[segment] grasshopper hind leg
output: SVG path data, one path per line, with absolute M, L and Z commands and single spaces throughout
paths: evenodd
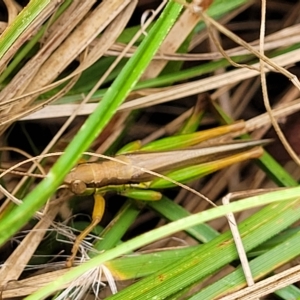
M 71 252 L 72 254 L 68 259 L 66 263 L 67 268 L 72 266 L 77 253 L 80 245 L 81 243 L 88 234 L 98 225 L 102 218 L 104 213 L 105 205 L 105 201 L 104 197 L 100 194 L 95 193 L 97 194 L 94 194 L 94 205 L 91 224 L 83 231 L 77 237 L 75 241 Z

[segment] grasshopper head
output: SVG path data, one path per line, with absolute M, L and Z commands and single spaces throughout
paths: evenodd
M 76 180 L 72 181 L 69 185 L 70 190 L 75 194 L 78 195 L 82 194 L 86 191 L 87 187 L 85 183 L 83 181 L 79 180 Z
M 68 175 L 66 176 L 64 181 L 71 191 L 75 194 L 80 195 L 78 194 L 83 194 L 86 190 L 87 189 L 87 185 L 90 179 L 87 175 L 85 171 L 86 168 L 84 166 L 85 164 L 81 165 L 79 165 L 72 169 Z

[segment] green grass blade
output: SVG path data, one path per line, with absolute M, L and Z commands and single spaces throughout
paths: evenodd
M 0 38 L 0 60 L 8 50 L 14 43 L 18 38 L 30 25 L 45 9 L 48 5 L 54 2 L 50 0 L 33 0 L 29 2 L 29 3 L 6 29 L 3 33 Z
M 276 161 L 266 150 L 264 154 L 257 162 L 261 169 L 267 174 L 269 178 L 275 182 L 278 186 L 285 187 L 298 186 L 298 182 Z
M 202 247 L 198 245 L 199 246 L 184 247 L 177 249 L 158 251 L 153 253 L 145 254 L 140 253 L 118 258 L 108 262 L 104 265 L 109 268 L 110 272 L 114 275 L 114 277 L 120 280 L 135 279 L 140 277 L 144 277 L 153 273 L 160 270 L 161 268 L 174 263 L 179 259 L 181 259 L 189 255 L 194 252 L 196 248 Z
M 165 196 L 159 201 L 155 201 L 147 203 L 147 205 L 156 211 L 170 221 L 175 221 L 188 216 L 191 214 L 181 206 L 175 203 L 166 197 Z M 186 232 L 192 236 L 192 237 L 201 242 L 206 243 L 219 235 L 219 233 L 211 227 L 206 224 L 199 224 L 187 229 Z
M 234 123 L 234 124 L 216 127 L 211 129 L 204 130 L 196 132 L 167 137 L 149 143 L 141 147 L 140 151 L 152 152 L 180 149 L 194 145 L 213 138 L 221 136 L 228 133 L 236 131 L 244 127 L 241 123 Z
M 291 299 L 300 299 L 300 292 L 299 288 L 295 287 L 293 284 L 282 289 L 276 291 L 275 294 L 282 299 L 290 300 Z
M 49 26 L 50 25 L 54 23 L 57 19 L 71 3 L 73 1 L 71 0 L 67 0 L 61 5 L 55 14 L 53 18 L 50 19 L 50 23 L 48 22 L 42 26 L 37 34 L 26 44 L 20 50 L 9 64 L 0 77 L 0 83 L 1 83 L 19 66 L 21 62 L 37 43 L 38 41 L 43 35 Z M 39 1 L 37 2 L 41 2 L 43 1 Z M 29 2 L 32 3 L 33 1 Z M 26 9 L 29 7 L 25 8 Z

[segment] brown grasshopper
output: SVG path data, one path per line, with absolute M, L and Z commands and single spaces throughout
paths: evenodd
M 255 141 L 238 141 L 228 144 L 218 145 L 202 148 L 168 151 L 152 153 L 139 153 L 120 155 L 115 157 L 121 162 L 113 161 L 105 161 L 98 163 L 82 163 L 73 168 L 63 181 L 73 193 L 79 195 L 84 193 L 87 188 L 99 188 L 110 185 L 119 185 L 124 184 L 145 182 L 153 179 L 153 175 L 147 173 L 147 170 L 160 173 L 179 168 L 214 160 L 225 157 L 244 150 L 267 143 L 270 140 L 259 140 Z M 256 151 L 253 158 L 261 156 L 261 151 Z

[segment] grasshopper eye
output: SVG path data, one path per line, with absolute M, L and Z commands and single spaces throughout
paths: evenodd
M 73 193 L 78 195 L 79 194 L 83 194 L 86 190 L 86 185 L 83 181 L 79 180 L 76 180 L 72 181 L 70 185 L 70 189 Z

